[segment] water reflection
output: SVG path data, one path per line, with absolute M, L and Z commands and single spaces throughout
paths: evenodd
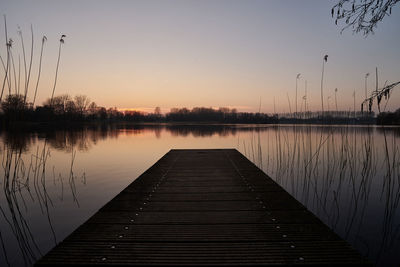
M 309 126 L 305 125 L 231 125 L 228 124 L 224 125 L 217 124 L 213 125 L 200 125 L 196 124 L 190 125 L 168 124 L 143 125 L 118 124 L 114 125 L 94 125 L 71 130 L 40 131 L 32 133 L 10 132 L 0 132 L 0 137 L 4 143 L 11 147 L 20 149 L 24 152 L 39 139 L 43 139 L 47 141 L 49 146 L 54 149 L 70 152 L 74 149 L 81 151 L 88 151 L 100 141 L 113 138 L 117 138 L 121 135 L 141 135 L 149 133 L 154 134 L 156 138 L 161 138 L 164 132 L 176 137 L 211 137 L 215 136 L 224 137 L 235 136 L 241 133 L 250 133 L 254 134 L 268 131 L 280 135 L 281 141 L 288 141 L 289 136 L 294 128 L 298 134 L 297 139 L 309 136 L 310 131 L 332 136 L 338 134 L 342 135 L 346 134 L 350 131 L 356 135 L 373 135 L 375 131 L 381 134 L 386 134 L 400 136 L 400 127 L 388 127 L 344 126 L 340 125 L 336 126 L 318 125 Z M 254 147 L 257 140 L 252 140 Z
M 275 128 L 267 138 L 261 139 L 257 135 L 253 135 L 251 139 L 243 142 L 241 150 L 260 167 L 334 230 L 338 234 L 348 241 L 365 255 L 380 265 L 394 264 L 400 261 L 396 253 L 399 248 L 400 229 L 399 210 L 400 186 L 398 128 L 344 127 L 330 127 L 292 126 L 292 128 L 282 127 Z M 255 153 L 261 149 L 263 153 Z M 267 155 L 267 159 L 261 157 Z M 262 142 L 266 140 L 267 144 Z
M 47 162 L 50 156 L 51 152 L 49 145 L 45 141 L 42 147 L 38 145 L 29 158 L 23 157 L 24 153 L 28 151 L 35 142 L 35 138 L 30 135 L 21 135 L 13 133 L 6 133 L 2 136 L 4 144 L 2 151 L 2 170 L 3 176 L 2 185 L 3 195 L 0 201 L 1 224 L 0 225 L 0 239 L 3 255 L 1 265 L 6 264 L 9 266 L 19 265 L 23 263 L 26 266 L 31 266 L 43 253 L 36 240 L 37 234 L 31 229 L 35 227 L 29 218 L 30 209 L 39 209 L 43 223 L 47 225 L 48 230 L 47 234 L 54 247 L 58 243 L 50 212 L 50 207 L 54 207 L 53 201 L 48 190 L 47 180 L 48 173 Z M 69 189 L 72 193 L 74 197 L 74 201 L 78 204 L 75 187 L 75 177 L 73 173 L 73 161 L 75 153 L 69 142 L 62 146 L 66 150 L 71 149 L 72 158 L 68 180 Z M 56 177 L 53 165 L 53 182 L 55 186 L 61 188 L 61 192 L 60 199 L 63 200 L 64 190 L 64 180 L 61 173 Z M 19 258 L 16 263 L 16 253 Z M 12 253 L 12 260 L 8 257 Z
M 0 198 L 0 206 L 3 219 L 0 223 L 0 239 L 4 255 L 9 251 L 10 235 L 14 240 L 26 265 L 30 265 L 39 257 L 67 235 L 74 227 L 60 234 L 62 226 L 71 222 L 56 222 L 54 213 L 66 210 L 73 215 L 90 201 L 94 212 L 110 199 L 100 194 L 94 196 L 88 191 L 83 194 L 76 186 L 86 186 L 88 172 L 93 178 L 88 185 L 93 191 L 109 192 L 110 198 L 151 165 L 170 148 L 182 148 L 235 147 L 244 154 L 341 236 L 366 256 L 381 265 L 400 263 L 398 252 L 400 248 L 400 157 L 399 153 L 400 127 L 395 127 L 280 125 L 184 125 L 160 124 L 156 125 L 95 125 L 68 131 L 21 133 L 1 132 L 0 138 L 3 167 L 3 183 L 4 197 Z M 38 244 L 36 223 L 26 217 L 34 209 L 45 219 L 47 241 Z M 99 170 L 101 159 L 108 156 L 113 159 L 106 159 L 107 164 L 119 170 L 112 172 L 106 168 Z M 53 165 L 49 163 L 49 158 L 63 158 Z M 116 178 L 126 175 L 124 183 L 118 184 Z M 73 204 L 76 209 L 61 205 L 66 201 Z M 91 215 L 86 212 L 77 225 Z M 113 191 L 104 188 L 119 184 Z M 136 163 L 140 165 L 134 171 L 130 166 Z M 5 257 L 4 264 L 11 263 L 10 257 Z M 6 238 L 7 228 L 11 231 Z
M 165 131 L 176 137 L 185 137 L 189 136 L 198 137 L 211 137 L 215 135 L 222 136 L 236 135 L 238 131 L 245 132 L 259 131 L 266 127 L 243 126 L 227 125 L 175 125 L 171 124 L 151 125 L 123 125 L 117 125 L 105 126 L 103 125 L 87 127 L 67 131 L 63 130 L 29 133 L 2 132 L 1 135 L 3 142 L 11 146 L 18 147 L 25 151 L 38 139 L 42 139 L 46 140 L 49 146 L 54 149 L 70 152 L 74 149 L 81 151 L 88 151 L 100 141 L 112 138 L 117 138 L 121 135 L 142 135 L 148 133 L 154 133 L 157 138 L 162 138 L 162 133 Z

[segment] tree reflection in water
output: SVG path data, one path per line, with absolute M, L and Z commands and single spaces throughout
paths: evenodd
M 2 182 L 5 199 L 0 199 L 0 206 L 4 224 L 1 220 L 0 237 L 3 254 L 7 255 L 9 240 L 5 240 L 6 231 L 10 229 L 26 265 L 31 265 L 43 252 L 42 245 L 38 244 L 34 230 L 27 216 L 32 203 L 36 204 L 46 222 L 48 230 L 46 234 L 51 237 L 52 247 L 60 240 L 51 212 L 58 208 L 54 201 L 66 201 L 66 194 L 71 195 L 71 200 L 78 209 L 81 205 L 76 184 L 86 185 L 86 172 L 76 176 L 74 169 L 77 152 L 88 152 L 102 142 L 127 137 L 133 140 L 137 136 L 152 136 L 149 142 L 166 139 L 173 148 L 177 139 L 193 139 L 200 144 L 214 140 L 228 139 L 231 145 L 240 151 L 275 180 L 343 238 L 349 242 L 363 254 L 382 266 L 399 259 L 395 251 L 399 249 L 400 227 L 399 203 L 400 199 L 400 164 L 399 151 L 400 127 L 390 127 L 291 125 L 193 125 L 159 124 L 155 125 L 98 125 L 65 131 L 39 132 L 18 134 L 6 132 L 0 133 L 4 145 L 1 149 L 4 177 Z M 63 166 L 49 166 L 48 160 L 55 151 L 61 151 L 69 154 L 69 161 L 64 163 L 66 171 L 56 171 Z M 5 256 L 5 263 L 10 263 L 9 257 Z M 136 151 L 132 148 L 132 153 L 141 153 Z M 53 187 L 48 189 L 51 182 Z
M 349 242 L 366 256 L 374 260 L 377 264 L 384 265 L 389 263 L 394 264 L 386 257 L 396 257 L 395 249 L 399 249 L 400 229 L 399 211 L 400 189 L 399 127 L 386 128 L 342 126 L 338 127 L 292 125 L 294 126 L 277 126 L 268 131 L 264 139 L 260 139 L 258 135 L 253 134 L 249 140 L 243 140 L 238 147 L 245 155 L 261 168 L 343 238 Z M 379 224 L 380 229 L 376 228 Z
M 50 146 L 46 140 L 42 146 L 38 145 L 34 154 L 31 154 L 29 163 L 23 159 L 23 154 L 29 150 L 29 147 L 34 145 L 36 139 L 31 135 L 21 135 L 13 133 L 3 133 L 4 146 L 2 148 L 2 164 L 3 172 L 2 187 L 4 195 L 0 202 L 0 212 L 5 223 L 1 225 L 0 232 L 0 240 L 5 262 L 9 266 L 13 265 L 8 256 L 9 245 L 11 240 L 5 240 L 3 235 L 7 232 L 13 236 L 19 250 L 24 265 L 28 266 L 33 265 L 36 260 L 42 255 L 42 251 L 36 240 L 35 234 L 32 230 L 29 209 L 32 208 L 32 202 L 37 204 L 49 230 L 48 234 L 51 239 L 53 244 L 57 244 L 57 239 L 50 212 L 50 207 L 55 208 L 47 188 L 48 177 L 49 171 L 47 167 L 47 162 L 51 155 L 51 151 L 50 147 L 56 148 L 60 148 L 70 151 L 72 157 L 68 182 L 69 188 L 72 193 L 74 202 L 79 206 L 75 184 L 75 176 L 73 172 L 73 167 L 75 155 L 74 147 L 75 145 L 82 149 L 87 149 L 82 138 L 75 138 L 75 135 L 66 142 L 60 144 L 58 140 L 52 139 Z M 60 172 L 56 180 L 55 169 L 53 165 L 52 171 L 54 185 L 61 187 L 61 192 L 60 199 L 63 200 L 64 190 L 64 185 L 63 176 Z M 84 183 L 85 176 L 82 181 Z

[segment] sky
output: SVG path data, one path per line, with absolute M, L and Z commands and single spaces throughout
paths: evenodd
M 57 84 L 55 94 L 86 95 L 100 106 L 153 111 L 158 105 L 164 113 L 175 107 L 228 107 L 247 112 L 287 112 L 295 109 L 296 75 L 301 74 L 298 84 L 298 111 L 304 109 L 302 98 L 305 94 L 305 85 L 307 81 L 307 99 L 309 110 L 321 110 L 320 86 L 323 56 L 328 55 L 324 76 L 324 108 L 344 110 L 353 110 L 354 103 L 353 94 L 354 90 L 357 110 L 365 95 L 364 85 L 366 72 L 371 74 L 367 79 L 368 93 L 375 89 L 375 68 L 378 68 L 379 86 L 400 81 L 400 4 L 393 9 L 392 14 L 379 24 L 373 35 L 353 34 L 350 29 L 340 33 L 343 25 L 336 25 L 329 12 L 336 1 L 306 0 L 264 0 L 213 0 L 105 1 L 99 0 L 41 1 L 0 0 L 0 12 L 7 17 L 8 35 L 14 40 L 13 47 L 14 62 L 18 74 L 18 54 L 21 62 L 21 78 L 24 74 L 22 48 L 18 28 L 22 30 L 28 62 L 30 55 L 30 27 L 32 23 L 34 35 L 34 50 L 31 79 L 28 98 L 32 100 L 38 72 L 41 39 L 44 34 L 48 39 L 44 46 L 42 69 L 38 92 L 37 105 L 51 96 L 55 75 L 60 35 L 66 34 L 65 42 L 62 47 Z M 393 92 L 386 109 L 394 110 L 400 107 L 400 85 Z M 5 44 L 4 21 L 0 21 L 0 43 Z M 0 48 L 1 58 L 6 59 L 6 48 L 4 44 Z M 0 79 L 4 78 L 4 69 L 0 70 Z M 337 101 L 335 104 L 335 88 L 337 88 Z

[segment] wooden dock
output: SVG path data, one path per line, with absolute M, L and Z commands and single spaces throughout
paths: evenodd
M 65 265 L 88 264 L 152 266 L 181 265 L 265 265 L 296 264 L 368 264 L 368 262 L 303 206 L 263 172 L 236 150 L 232 149 L 217 149 L 213 150 L 171 150 L 156 163 L 62 242 L 36 263 L 36 265 Z

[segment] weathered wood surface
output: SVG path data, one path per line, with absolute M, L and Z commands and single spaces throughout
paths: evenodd
M 40 265 L 107 264 L 116 265 L 241 265 L 298 264 L 363 264 L 367 262 L 344 241 L 335 234 L 316 217 L 265 174 L 236 150 L 230 149 L 216 150 L 173 150 L 169 152 L 68 237 L 36 263 Z

